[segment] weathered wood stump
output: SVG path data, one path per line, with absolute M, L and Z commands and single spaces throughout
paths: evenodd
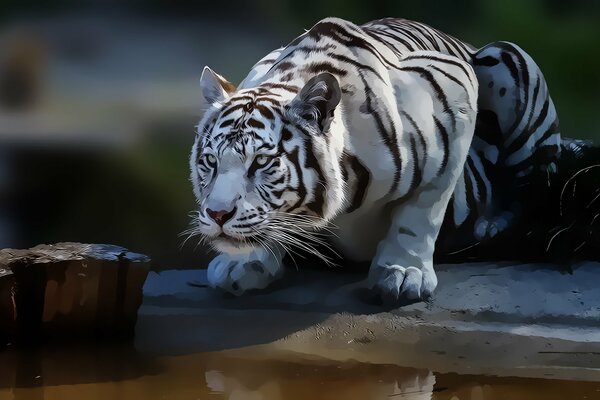
M 112 245 L 71 243 L 60 243 L 53 245 L 40 245 L 27 250 L 0 249 L 0 337 L 6 341 L 29 341 L 44 338 L 73 340 L 90 338 L 99 339 L 127 339 L 133 336 L 138 309 L 142 302 L 142 288 L 150 267 L 150 260 L 147 256 L 131 252 L 124 248 Z
M 14 274 L 9 270 L 4 268 L 0 268 L 0 339 L 8 339 L 16 334 L 16 307 L 15 300 L 16 286 Z

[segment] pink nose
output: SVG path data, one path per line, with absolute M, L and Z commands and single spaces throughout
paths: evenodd
M 232 210 L 228 211 L 224 210 L 216 211 L 210 209 L 206 209 L 206 211 L 210 218 L 214 220 L 219 226 L 222 226 L 233 217 L 237 209 L 235 206 Z

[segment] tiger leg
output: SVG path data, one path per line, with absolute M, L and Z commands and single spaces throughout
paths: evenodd
M 405 162 L 408 166 L 413 159 L 412 171 L 420 171 L 421 182 L 414 190 L 385 206 L 391 210 L 390 226 L 379 243 L 369 271 L 368 284 L 385 302 L 397 305 L 425 299 L 430 296 L 437 284 L 437 279 L 433 266 L 433 254 L 436 240 L 449 202 L 459 177 L 462 173 L 474 132 L 476 117 L 477 81 L 470 68 L 465 68 L 453 58 L 443 58 L 437 54 L 425 53 L 416 55 L 404 63 L 407 73 L 401 72 L 394 76 L 398 85 L 404 89 L 398 96 L 398 102 L 401 106 L 400 117 L 404 131 L 402 137 L 407 138 L 413 130 L 420 126 L 424 137 L 428 138 L 427 157 L 420 157 L 415 151 L 413 158 L 405 157 Z M 418 97 L 420 87 L 427 89 L 431 81 L 436 81 L 436 87 L 446 101 L 442 103 L 435 94 L 430 94 L 432 102 Z M 411 85 L 411 78 L 417 83 L 426 82 L 423 86 Z M 410 115 L 420 116 L 418 125 Z M 422 117 L 430 112 L 431 119 Z M 444 118 L 444 124 L 437 118 Z
M 218 288 L 235 295 L 240 295 L 249 290 L 266 288 L 270 283 L 278 279 L 282 276 L 284 271 L 282 262 L 283 252 L 276 248 L 271 252 L 261 247 L 249 253 L 235 254 L 230 254 L 224 253 L 217 256 L 209 263 L 207 274 L 208 280 L 212 288 Z
M 368 275 L 368 286 L 380 296 L 385 303 L 398 304 L 404 304 L 428 298 L 432 293 L 437 285 L 437 279 L 433 265 L 433 255 L 435 244 L 457 177 L 460 173 L 463 158 L 458 154 L 452 171 L 440 179 L 423 188 L 410 199 L 394 206 L 391 212 L 391 223 L 385 237 L 379 244 Z
M 519 186 L 527 184 L 528 175 L 535 169 L 546 171 L 556 171 L 556 163 L 559 156 L 561 139 L 557 114 L 542 72 L 531 56 L 514 44 L 506 42 L 494 42 L 477 51 L 473 61 L 474 67 L 479 83 L 479 114 L 473 147 L 482 154 L 489 154 L 486 160 L 486 173 L 493 181 L 493 199 L 477 219 L 474 231 L 476 239 L 490 238 L 511 226 L 519 205 L 514 203 L 514 199 L 518 199 Z M 496 149 L 489 151 L 490 147 Z
M 442 219 L 446 207 L 435 206 L 449 200 L 452 191 L 447 191 L 441 194 L 441 199 L 438 191 L 432 190 L 423 192 L 407 203 L 403 203 L 394 207 L 392 211 L 391 225 L 385 237 L 379 244 L 368 274 L 368 285 L 385 303 L 394 304 L 404 304 L 428 298 L 437 286 L 437 277 L 433 267 L 433 255 L 434 245 L 437 234 L 435 221 Z

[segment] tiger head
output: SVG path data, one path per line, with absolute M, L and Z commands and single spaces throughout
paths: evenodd
M 201 76 L 201 90 L 204 101 L 203 114 L 197 127 L 197 134 L 190 158 L 191 180 L 199 209 L 193 221 L 193 229 L 218 251 L 227 253 L 246 252 L 275 241 L 283 246 L 302 243 L 315 228 L 324 227 L 344 206 L 344 183 L 340 166 L 343 149 L 343 124 L 339 118 L 341 91 L 337 79 L 329 73 L 322 73 L 311 78 L 301 87 L 286 83 L 264 83 L 254 88 L 235 90 L 234 86 L 206 66 Z

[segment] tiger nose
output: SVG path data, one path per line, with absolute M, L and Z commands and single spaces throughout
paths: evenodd
M 215 211 L 207 208 L 206 211 L 209 217 L 215 221 L 219 226 L 222 226 L 233 217 L 237 209 L 235 206 L 233 209 L 229 211 L 225 210 Z

